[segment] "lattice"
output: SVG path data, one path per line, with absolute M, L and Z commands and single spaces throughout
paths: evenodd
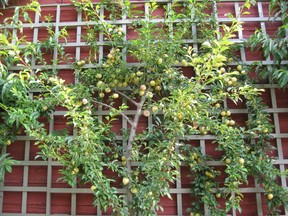
M 4 149 L 21 162 L 14 167 L 13 173 L 6 175 L 5 181 L 0 187 L 0 211 L 2 216 L 11 215 L 51 215 L 56 214 L 67 215 L 107 215 L 98 208 L 92 207 L 92 193 L 89 187 L 80 187 L 70 188 L 66 184 L 56 181 L 59 176 L 58 172 L 59 164 L 51 159 L 47 161 L 34 160 L 37 150 L 31 137 L 22 134 L 17 137 L 16 143 Z M 288 165 L 288 93 L 284 90 L 277 89 L 277 85 L 266 83 L 260 83 L 256 85 L 267 90 L 263 97 L 275 128 L 272 141 L 278 150 L 272 153 L 276 158 L 275 165 L 284 172 Z M 84 27 L 88 24 L 82 21 L 82 14 L 74 9 L 68 4 L 45 4 L 42 9 L 44 14 L 53 14 L 54 18 L 51 23 L 57 32 L 65 26 L 70 34 L 68 43 L 63 46 L 76 59 L 87 57 L 87 46 L 81 36 L 85 33 Z M 191 199 L 189 195 L 190 191 L 189 186 L 188 167 L 181 166 L 181 178 L 171 188 L 172 200 L 165 198 L 160 202 L 166 210 L 158 215 L 187 215 L 186 208 L 190 206 Z M 251 14 L 241 18 L 241 21 L 245 22 L 243 30 L 239 30 L 238 35 L 233 41 L 240 42 L 246 39 L 258 27 L 270 34 L 274 33 L 276 26 L 282 21 L 278 17 L 273 25 L 269 24 L 268 6 L 269 2 L 258 2 L 251 10 Z M 263 192 L 251 177 L 249 185 L 239 189 L 246 197 L 242 203 L 244 208 L 242 215 L 265 215 L 264 209 L 266 205 Z M 38 14 L 35 14 L 33 28 L 28 23 L 24 24 L 24 32 L 30 41 L 35 43 L 46 35 L 44 31 L 45 26 Z M 213 8 L 217 14 L 217 22 L 231 22 L 223 15 L 229 12 L 237 15 L 238 8 L 242 3 L 238 1 L 222 1 Z M 191 144 L 201 146 L 202 152 L 211 154 L 220 159 L 219 153 L 215 151 L 215 146 L 212 142 L 214 137 L 210 135 L 189 137 Z M 224 106 L 229 108 L 233 116 L 240 121 L 245 121 L 247 117 L 247 110 L 242 106 L 235 106 L 230 101 L 226 101 Z M 63 116 L 66 111 L 56 110 L 51 116 L 52 120 L 49 125 L 50 131 L 63 126 L 66 122 Z M 248 50 L 241 49 L 240 54 L 241 60 L 248 65 L 261 58 L 260 53 L 252 53 Z M 60 75 L 69 82 L 74 82 L 73 71 L 69 65 L 56 65 Z M 132 21 L 123 16 L 121 21 L 107 21 L 121 26 L 129 39 L 131 33 L 127 27 Z M 192 39 L 185 41 L 197 49 L 197 29 L 194 24 L 191 28 Z M 105 51 L 104 39 L 103 34 L 99 32 L 99 62 L 103 58 Z M 220 161 L 209 161 L 209 164 L 224 170 L 224 163 Z M 144 13 L 148 13 L 147 1 L 130 1 L 136 4 L 143 4 Z M 123 128 L 127 128 L 127 120 L 123 117 L 118 125 Z M 103 115 L 107 115 L 107 111 L 103 111 L 100 106 L 97 114 L 101 120 Z M 282 186 L 287 188 L 286 178 L 282 177 L 281 182 Z M 56 48 L 53 54 L 53 60 L 57 59 L 59 55 Z M 4 10 L 4 16 L 9 15 L 14 9 Z M 32 65 L 35 70 L 41 67 L 34 61 Z M 163 4 L 171 4 L 166 0 L 158 0 L 157 2 Z M 269 57 L 262 64 L 273 64 Z M 147 122 L 141 123 L 151 125 L 153 120 L 149 117 Z M 231 213 L 234 216 L 239 214 L 234 208 Z M 125 110 L 126 114 L 132 114 L 134 110 Z M 125 189 L 119 188 L 119 193 L 125 193 Z M 30 93 L 31 99 L 37 91 Z M 283 211 L 283 215 L 288 215 L 288 211 Z M 101 8 L 101 14 L 105 13 L 104 8 Z M 15 28 L 12 33 L 18 34 Z M 236 61 L 230 65 L 236 65 Z M 16 66 L 13 70 L 19 70 Z M 159 23 L 160 19 L 154 21 Z M 86 65 L 87 68 L 93 65 Z

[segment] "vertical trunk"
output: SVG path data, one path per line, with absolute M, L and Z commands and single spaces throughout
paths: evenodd
M 131 129 L 127 145 L 126 150 L 126 155 L 127 161 L 126 165 L 127 171 L 127 176 L 131 176 L 131 162 L 132 150 L 132 146 L 134 139 L 136 135 L 136 130 L 138 125 L 139 119 L 141 115 L 143 105 L 145 102 L 146 98 L 146 94 L 143 96 L 142 96 L 141 100 L 137 106 L 137 108 L 136 113 L 134 117 L 133 124 L 131 125 Z M 132 203 L 132 194 L 130 190 L 127 190 L 127 199 L 128 205 Z M 135 213 L 132 207 L 129 207 L 129 216 L 135 216 Z

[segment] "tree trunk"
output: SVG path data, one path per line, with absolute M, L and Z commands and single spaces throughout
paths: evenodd
M 131 161 L 133 142 L 136 135 L 136 131 L 139 121 L 140 115 L 141 117 L 142 108 L 146 100 L 146 93 L 143 97 L 142 95 L 141 101 L 138 103 L 136 113 L 134 117 L 133 124 L 131 125 L 131 129 L 127 145 L 126 150 L 126 156 L 127 160 L 126 164 L 127 172 L 127 176 L 131 177 Z M 129 207 L 132 202 L 132 194 L 130 190 L 128 189 L 127 192 L 127 201 Z M 132 206 L 130 206 L 128 212 L 129 210 L 129 216 L 135 216 L 135 211 L 134 211 Z M 129 183 L 128 186 L 129 189 L 129 187 L 131 183 Z

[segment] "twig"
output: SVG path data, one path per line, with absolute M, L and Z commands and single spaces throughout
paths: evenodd
M 137 107 L 138 107 L 139 103 L 138 103 L 132 99 L 122 92 L 118 90 L 113 90 L 128 100 L 132 103 Z
M 95 102 L 95 103 L 100 105 L 103 106 L 104 106 L 110 109 L 115 109 L 115 108 L 107 104 L 94 100 L 92 101 Z M 131 126 L 132 127 L 133 126 L 133 122 L 128 118 L 129 117 L 124 114 L 125 113 L 120 112 L 119 114 L 124 117 Z

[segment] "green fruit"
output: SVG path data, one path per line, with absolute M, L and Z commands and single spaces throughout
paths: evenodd
M 237 78 L 236 77 L 232 77 L 231 80 L 234 84 L 237 80 Z
M 137 77 L 135 78 L 134 79 L 134 84 L 138 84 L 140 80 L 140 79 L 141 78 Z
M 137 71 L 136 74 L 138 76 L 142 76 L 143 74 L 143 72 L 139 71 Z
M 150 86 L 155 86 L 156 84 L 157 83 L 153 80 L 150 81 Z
M 225 73 L 226 71 L 227 70 L 223 67 L 221 67 L 220 70 L 221 73 Z
M 158 107 L 157 106 L 153 106 L 152 108 L 152 112 L 155 113 L 158 109 Z
M 238 161 L 239 164 L 242 165 L 246 162 L 245 161 L 243 158 L 239 158 Z
M 79 168 L 76 167 L 72 170 L 77 174 L 79 172 Z
M 272 200 L 274 197 L 275 196 L 271 193 L 270 192 L 267 196 L 268 201 L 269 200 Z
M 114 99 L 115 99 L 119 98 L 119 94 L 115 93 L 112 95 L 113 100 Z
M 188 63 L 184 58 L 181 62 L 184 67 L 187 67 L 188 65 Z
M 97 83 L 97 87 L 102 87 L 103 86 L 103 82 L 102 81 L 98 81 Z
M 148 97 L 146 98 L 152 99 L 153 97 L 153 93 L 152 92 L 148 92 L 146 96 Z
M 230 120 L 229 123 L 229 125 L 234 126 L 235 125 L 235 121 L 234 120 Z
M 124 177 L 122 180 L 123 185 L 127 185 L 130 181 L 127 177 Z
M 231 163 L 231 159 L 230 158 L 226 158 L 225 161 L 226 164 L 230 164 Z
M 155 89 L 156 91 L 160 91 L 161 90 L 161 86 L 156 86 Z
M 111 89 L 109 88 L 105 88 L 105 92 L 108 93 L 112 92 L 111 91 Z
M 104 98 L 105 95 L 102 91 L 100 94 L 99 92 L 99 97 L 102 98 Z
M 145 94 L 145 91 L 139 91 L 139 95 L 142 96 Z
M 136 188 L 132 188 L 131 191 L 132 194 L 137 194 L 138 193 L 138 189 Z

